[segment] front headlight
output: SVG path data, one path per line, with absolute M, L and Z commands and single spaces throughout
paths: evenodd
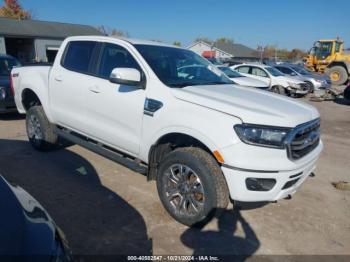
M 4 100 L 6 97 L 6 88 L 4 87 L 0 87 L 0 100 Z
M 242 141 L 247 144 L 260 146 L 267 147 L 278 148 L 283 149 L 285 145 L 284 146 L 284 141 L 290 129 L 286 128 L 267 126 L 254 125 L 250 124 L 239 124 L 234 126 L 234 128 L 237 134 Z
M 295 88 L 299 88 L 300 87 L 299 84 L 293 83 L 295 82 L 287 82 L 289 86 Z

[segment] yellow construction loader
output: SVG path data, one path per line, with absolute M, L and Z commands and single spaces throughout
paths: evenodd
M 350 75 L 350 54 L 344 52 L 343 41 L 339 39 L 335 39 L 331 40 L 320 40 L 315 42 L 308 55 L 304 60 L 306 67 L 311 70 L 316 72 L 325 73 L 331 78 L 332 84 L 337 85 L 341 85 L 345 84 L 348 80 Z

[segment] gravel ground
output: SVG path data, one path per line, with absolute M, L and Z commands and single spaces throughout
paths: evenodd
M 322 137 L 325 147 L 316 170 L 316 177 L 308 179 L 291 200 L 283 200 L 273 204 L 240 204 L 240 209 L 230 206 L 220 219 L 215 219 L 203 228 L 190 229 L 177 223 L 165 212 L 158 198 L 154 182 L 148 183 L 145 177 L 115 163 L 101 157 L 78 146 L 47 153 L 36 152 L 30 147 L 25 134 L 25 122 L 23 116 L 13 115 L 0 115 L 0 173 L 8 180 L 21 186 L 36 198 L 48 211 L 65 233 L 75 254 L 120 254 L 165 255 L 174 254 L 181 255 L 204 254 L 240 254 L 246 257 L 259 254 L 270 255 L 350 254 L 350 191 L 337 190 L 330 184 L 335 181 L 350 181 L 350 106 L 341 99 L 334 102 L 311 103 L 318 108 L 322 116 Z

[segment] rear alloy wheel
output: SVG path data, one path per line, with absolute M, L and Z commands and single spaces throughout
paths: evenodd
M 27 111 L 26 120 L 26 125 L 27 135 L 30 142 L 33 147 L 38 150 L 47 150 L 52 148 L 58 144 L 58 138 L 54 131 L 54 125 L 49 122 L 43 110 L 42 106 L 33 106 Z
M 164 207 L 173 218 L 184 225 L 191 226 L 198 223 L 206 222 L 226 208 L 229 201 L 229 194 L 227 185 L 225 179 L 219 166 L 213 157 L 203 149 L 189 147 L 187 148 L 180 148 L 173 151 L 166 155 L 160 164 L 157 176 L 157 185 L 158 193 Z
M 332 82 L 332 84 L 337 85 L 344 85 L 348 78 L 348 74 L 346 70 L 343 66 L 334 66 L 330 68 L 328 68 L 326 69 L 326 73 L 330 78 Z

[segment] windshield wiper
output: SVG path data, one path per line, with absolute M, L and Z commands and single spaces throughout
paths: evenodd
M 176 88 L 185 88 L 183 87 L 198 85 L 198 83 L 186 82 L 182 82 L 184 83 L 169 84 L 169 86 Z
M 218 85 L 229 84 L 233 84 L 233 82 L 229 83 L 220 81 L 215 81 L 213 82 L 203 83 L 203 85 Z

